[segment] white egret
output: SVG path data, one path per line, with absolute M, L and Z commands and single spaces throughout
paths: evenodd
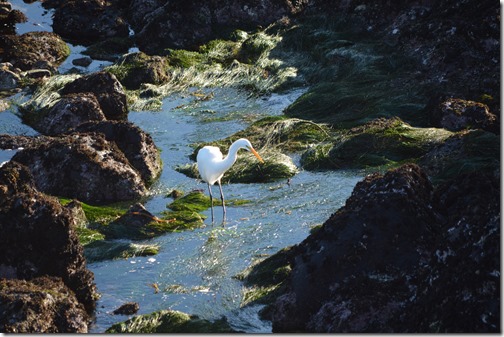
M 251 144 L 249 140 L 242 138 L 232 143 L 229 149 L 227 156 L 223 158 L 223 155 L 218 147 L 212 146 L 205 146 L 198 151 L 197 158 L 197 165 L 201 179 L 207 183 L 211 201 L 211 206 L 212 224 L 214 220 L 213 197 L 211 187 L 213 185 L 217 182 L 219 186 L 223 210 L 223 223 L 225 222 L 226 212 L 224 197 L 221 184 L 221 179 L 226 171 L 237 161 L 237 154 L 240 149 L 244 149 L 253 153 L 262 164 L 264 161 Z

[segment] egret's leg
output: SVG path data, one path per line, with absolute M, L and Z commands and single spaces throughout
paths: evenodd
M 211 202 L 211 212 L 212 224 L 214 221 L 214 216 L 213 201 L 213 197 L 212 193 L 211 186 L 212 185 L 208 184 L 208 188 Z
M 218 183 L 220 191 L 221 198 L 223 210 L 223 223 L 225 222 L 226 218 L 226 210 L 224 196 L 220 180 L 218 180 Z

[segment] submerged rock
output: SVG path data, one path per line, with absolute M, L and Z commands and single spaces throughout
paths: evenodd
M 44 275 L 61 277 L 66 286 L 72 290 L 79 302 L 83 304 L 90 313 L 94 307 L 97 295 L 95 286 L 93 273 L 86 268 L 82 247 L 79 243 L 74 226 L 74 219 L 72 213 L 60 204 L 56 198 L 48 196 L 38 191 L 35 187 L 35 181 L 27 168 L 13 160 L 0 167 L 0 233 L 0 266 L 2 271 L 0 277 L 29 280 Z
M 43 276 L 29 280 L 0 279 L 0 322 L 0 332 L 11 333 L 87 333 L 89 317 L 82 304 L 78 302 L 73 292 L 64 284 L 60 278 Z
M 97 133 L 83 134 L 76 133 L 64 137 L 54 138 L 37 146 L 20 151 L 11 159 L 27 166 L 35 178 L 37 188 L 47 194 L 55 195 L 78 199 L 87 203 L 98 204 L 104 204 L 113 202 L 134 200 L 146 195 L 147 191 L 144 183 L 139 173 L 132 167 L 127 159 L 114 143 L 107 141 L 102 134 Z

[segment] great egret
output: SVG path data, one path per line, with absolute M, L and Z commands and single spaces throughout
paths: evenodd
M 213 197 L 211 187 L 213 185 L 217 182 L 219 186 L 223 209 L 223 222 L 225 221 L 226 211 L 223 193 L 221 183 L 221 179 L 226 171 L 237 161 L 237 154 L 240 149 L 244 149 L 253 153 L 261 163 L 265 162 L 253 147 L 248 139 L 242 138 L 232 143 L 229 149 L 227 156 L 223 158 L 223 155 L 218 147 L 212 146 L 205 146 L 198 151 L 197 158 L 197 164 L 201 179 L 207 183 L 211 201 L 211 206 L 212 224 L 214 220 Z

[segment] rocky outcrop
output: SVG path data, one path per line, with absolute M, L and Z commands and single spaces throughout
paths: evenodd
M 123 120 L 127 119 L 128 110 L 125 92 L 121 84 L 114 75 L 104 71 L 100 71 L 83 76 L 65 85 L 61 90 L 61 95 L 66 95 L 76 93 L 92 93 L 97 99 L 104 114 L 108 120 Z
M 0 278 L 29 280 L 46 275 L 61 278 L 64 285 L 58 279 L 33 281 L 35 292 L 32 296 L 36 310 L 44 310 L 54 307 L 59 313 L 63 305 L 69 309 L 68 314 L 79 314 L 80 308 L 72 298 L 73 294 L 89 313 L 93 310 L 97 296 L 93 273 L 87 270 L 82 247 L 79 243 L 73 224 L 73 214 L 60 204 L 56 198 L 45 195 L 36 189 L 34 179 L 26 167 L 11 160 L 0 168 L 0 249 Z M 5 310 L 1 316 L 17 313 L 20 322 L 23 310 L 29 313 L 29 307 L 12 307 L 15 303 L 0 301 Z M 26 291 L 20 291 L 20 295 L 12 297 L 0 284 L 3 300 L 9 298 L 22 304 L 31 299 L 28 294 L 22 295 Z M 20 281 L 7 281 L 9 287 L 15 288 L 17 284 L 24 287 L 31 286 Z M 26 322 L 21 324 L 28 324 L 27 329 L 36 330 L 36 326 Z M 76 319 L 75 330 L 81 330 L 80 325 Z M 87 316 L 81 316 L 80 320 L 87 322 Z M 38 322 L 33 324 L 48 324 L 48 322 Z M 65 324 L 64 319 L 57 324 Z M 15 324 L 10 320 L 6 324 Z M 54 312 L 44 315 L 52 316 Z
M 93 122 L 85 123 L 79 126 L 75 131 L 82 132 L 95 132 L 103 134 L 108 142 L 114 142 L 128 160 L 131 165 L 139 172 L 145 184 L 148 186 L 158 177 L 162 169 L 162 164 L 158 150 L 151 136 L 130 122 L 120 121 L 103 121 L 99 122 Z
M 84 309 L 83 305 L 77 301 L 73 292 L 64 284 L 60 278 L 43 276 L 28 281 L 13 279 L 0 279 L 0 322 L 0 331 L 6 333 L 87 333 L 89 317 Z
M 93 42 L 104 38 L 117 37 L 127 37 L 129 33 L 127 23 L 121 16 L 116 4 L 114 2 L 99 0 L 86 0 L 84 1 L 68 1 L 57 3 L 54 1 L 50 2 L 45 6 L 57 5 L 53 19 L 53 30 L 65 38 L 82 42 Z
M 476 174 L 460 177 L 454 181 L 434 189 L 424 172 L 416 165 L 408 164 L 382 175 L 375 173 L 358 183 L 346 204 L 328 219 L 321 228 L 289 252 L 292 270 L 284 294 L 278 297 L 270 311 L 274 332 L 308 331 L 313 332 L 494 332 L 500 331 L 499 292 L 499 197 L 497 176 Z
M 222 34 L 228 34 L 236 29 L 254 29 L 260 26 L 266 26 L 286 16 L 297 14 L 303 10 L 309 1 L 288 1 L 272 0 L 256 2 L 246 2 L 234 0 L 216 1 L 166 2 L 136 0 L 131 2 L 129 9 L 132 25 L 136 32 L 136 40 L 140 49 L 149 54 L 160 54 L 167 48 L 195 49 L 200 45 L 212 39 L 226 37 Z M 137 13 L 137 8 L 142 9 L 141 13 Z M 156 39 L 149 38 L 156 35 Z
M 26 165 L 35 178 L 37 188 L 44 193 L 72 198 L 92 204 L 102 204 L 120 201 L 134 200 L 146 195 L 147 191 L 140 175 L 130 164 L 128 160 L 113 142 L 107 141 L 103 135 L 99 133 L 84 134 L 76 133 L 63 137 L 53 138 L 35 147 L 31 147 L 18 152 L 12 160 Z
M 3 50 L 2 61 L 9 62 L 14 66 L 24 71 L 35 69 L 47 69 L 52 73 L 56 72 L 56 68 L 69 56 L 70 50 L 66 43 L 56 34 L 49 32 L 39 31 L 41 32 L 30 32 L 20 35 L 9 35 L 3 36 L 0 40 L 0 46 Z

